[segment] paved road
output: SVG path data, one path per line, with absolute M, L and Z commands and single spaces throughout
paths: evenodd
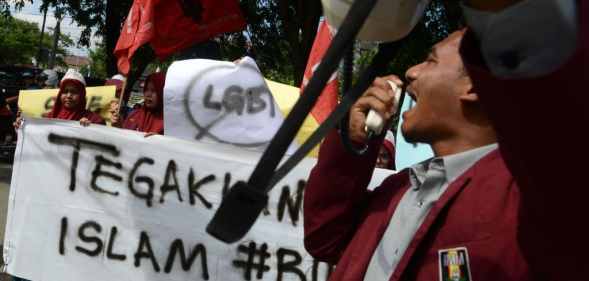
M 2 264 L 1 257 L 2 257 L 1 253 L 2 249 L 1 245 L 3 244 L 4 238 L 4 231 L 6 220 L 7 203 L 8 199 L 9 192 L 9 188 L 11 173 L 11 166 L 4 164 L 0 164 L 0 264 Z M 0 281 L 7 281 L 9 280 L 7 276 L 1 273 L 0 274 Z

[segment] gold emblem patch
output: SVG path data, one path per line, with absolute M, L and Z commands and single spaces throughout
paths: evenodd
M 469 263 L 468 250 L 464 247 L 457 248 L 438 250 L 439 258 L 439 271 L 440 281 L 472 281 L 470 268 Z

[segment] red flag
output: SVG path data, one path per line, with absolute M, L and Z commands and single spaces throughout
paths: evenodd
M 313 74 L 319 65 L 329 46 L 333 37 L 328 25 L 325 20 L 320 22 L 317 34 L 310 53 L 306 69 L 305 70 L 301 88 L 301 94 L 307 85 Z M 337 75 L 335 72 L 329 80 L 311 112 L 312 116 L 316 119 L 319 124 L 324 121 L 338 104 L 338 82 Z
M 118 58 L 118 68 L 124 74 L 128 74 L 130 67 L 130 60 L 134 52 L 142 45 L 149 41 L 157 56 L 161 59 L 196 43 L 205 41 L 221 33 L 239 31 L 245 27 L 245 21 L 242 15 L 237 0 L 135 0 L 115 49 L 115 54 Z
M 198 42 L 202 42 L 222 33 L 239 31 L 244 29 L 246 24 L 236 0 L 181 0 L 169 1 L 161 1 L 156 13 L 157 21 L 155 28 L 158 35 L 150 43 L 158 57 L 164 58 L 179 50 L 189 47 Z M 201 12 L 197 14 L 192 14 L 184 9 L 199 9 Z M 189 4 L 182 5 L 180 1 L 188 2 Z
M 119 71 L 123 74 L 127 75 L 130 69 L 130 60 L 134 53 L 138 48 L 151 40 L 154 34 L 153 29 L 153 21 L 154 17 L 153 14 L 154 2 L 159 2 L 159 0 L 135 0 L 130 10 L 119 37 L 114 53 L 118 60 L 117 64 Z

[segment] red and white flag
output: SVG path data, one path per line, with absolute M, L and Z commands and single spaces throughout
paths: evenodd
M 162 59 L 178 51 L 207 40 L 221 33 L 238 31 L 244 29 L 246 24 L 239 7 L 238 0 L 135 0 L 124 25 L 114 53 L 118 58 L 118 68 L 121 73 L 128 74 L 130 67 L 130 61 L 135 51 L 144 44 L 150 43 L 158 58 Z
M 153 30 L 154 22 L 153 23 L 154 15 L 153 15 L 155 4 L 160 0 L 135 0 L 130 10 L 119 37 L 114 53 L 118 59 L 117 64 L 119 71 L 123 74 L 128 75 L 130 68 L 130 60 L 137 49 L 151 40 L 154 34 Z
M 316 37 L 311 50 L 300 89 L 302 94 L 313 74 L 318 67 L 327 50 L 329 47 L 333 37 L 333 33 L 325 20 L 321 20 Z M 339 88 L 337 76 L 337 73 L 333 73 L 311 112 L 312 115 L 315 119 L 320 124 L 324 121 L 338 104 L 338 94 Z

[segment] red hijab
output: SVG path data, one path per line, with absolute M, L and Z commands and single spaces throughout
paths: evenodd
M 149 109 L 144 106 L 134 111 L 128 116 L 123 125 L 125 129 L 135 130 L 148 133 L 149 132 L 163 134 L 164 130 L 163 115 L 163 95 L 165 80 L 165 74 L 160 72 L 158 73 L 153 73 L 146 78 L 144 86 L 144 92 L 145 92 L 149 83 L 153 83 L 153 85 L 157 94 L 158 102 L 156 109 Z
M 69 79 L 61 82 L 58 94 L 51 112 L 47 117 L 52 118 L 67 120 L 79 120 L 86 115 L 86 90 L 84 85 L 78 80 Z M 76 108 L 71 110 L 65 108 L 62 103 L 61 98 L 67 84 L 74 84 L 80 91 L 80 99 L 78 104 Z

